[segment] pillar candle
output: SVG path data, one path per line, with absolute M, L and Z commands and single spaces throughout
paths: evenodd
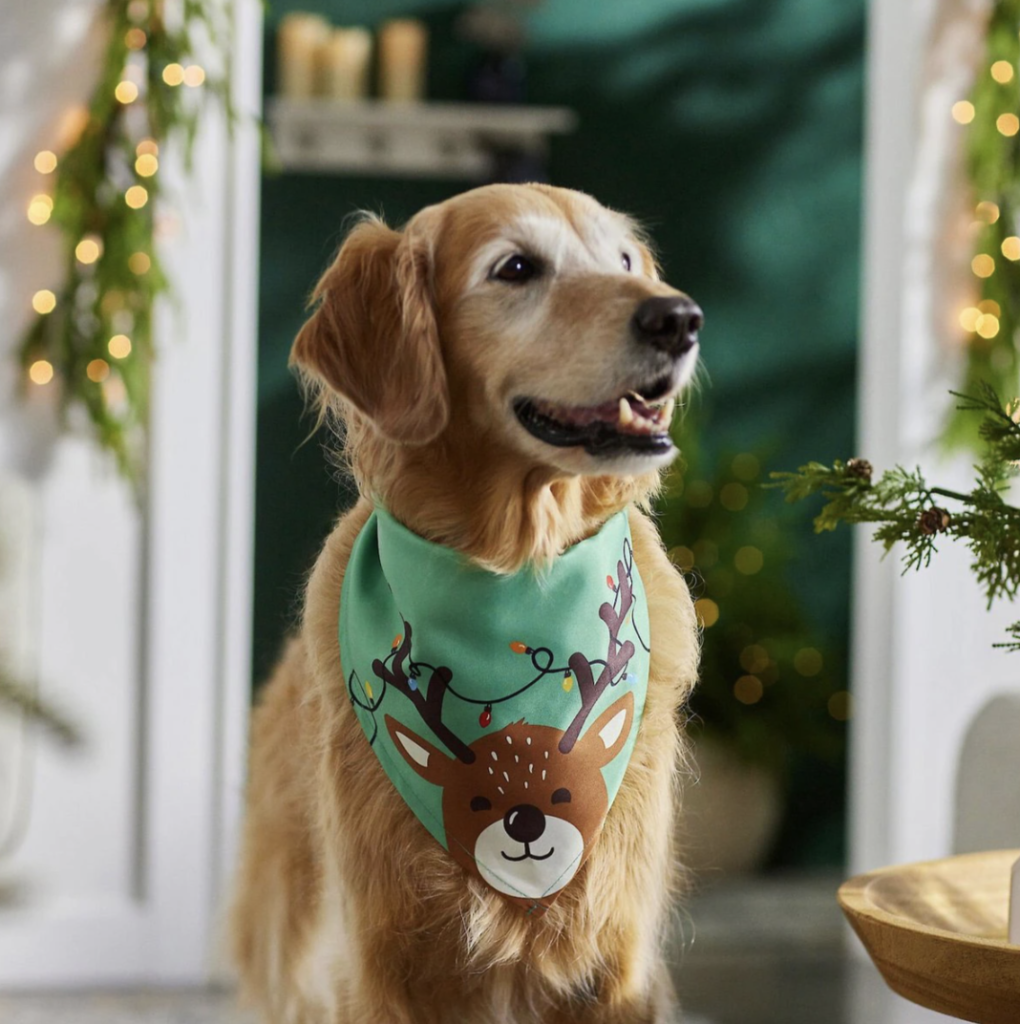
M 428 34 L 425 25 L 420 21 L 408 19 L 386 21 L 379 30 L 379 79 L 380 95 L 386 100 L 403 102 L 420 100 L 424 97 L 425 85 L 426 57 Z
M 372 43 L 371 34 L 364 28 L 340 28 L 332 31 L 329 37 L 318 50 L 319 72 L 319 92 L 334 99 L 353 100 L 364 98 L 368 90 L 368 74 Z
M 329 38 L 330 30 L 328 22 L 318 15 L 296 12 L 287 15 L 281 19 L 278 34 L 278 92 L 288 98 L 306 98 L 315 94 L 317 73 L 318 51 Z

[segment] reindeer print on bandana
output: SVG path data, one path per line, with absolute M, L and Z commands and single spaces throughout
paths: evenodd
M 352 704 L 384 771 L 419 820 L 458 863 L 503 895 L 540 914 L 572 879 L 592 849 L 622 781 L 638 731 L 647 688 L 649 636 L 646 599 L 634 558 L 626 512 L 613 517 L 598 533 L 569 549 L 545 572 L 528 568 L 512 576 L 495 575 L 471 564 L 455 551 L 422 539 L 377 508 L 356 540 L 343 584 L 339 630 L 341 659 Z

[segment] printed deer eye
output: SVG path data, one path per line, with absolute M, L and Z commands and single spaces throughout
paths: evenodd
M 552 804 L 567 803 L 571 803 L 571 794 L 569 790 L 565 788 L 559 788 L 552 794 L 551 801 Z
M 626 253 L 621 253 L 621 259 L 623 268 L 626 272 L 630 272 L 632 268 L 632 264 L 631 257 Z
M 472 811 L 483 811 L 491 809 L 491 802 L 486 798 L 482 796 L 476 796 L 471 800 L 470 807 Z

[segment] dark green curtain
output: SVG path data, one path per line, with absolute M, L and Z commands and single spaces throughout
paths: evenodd
M 864 0 L 550 0 L 530 15 L 529 101 L 570 106 L 581 115 L 578 133 L 552 143 L 552 182 L 582 190 L 635 215 L 649 228 L 659 248 L 667 280 L 692 294 L 707 312 L 702 355 L 708 381 L 691 415 L 705 417 L 701 441 L 709 452 L 768 448 L 775 468 L 791 468 L 810 458 L 852 456 L 858 287 Z M 299 606 L 302 581 L 335 515 L 351 498 L 346 486 L 327 466 L 318 436 L 304 443 L 311 427 L 286 366 L 288 348 L 302 320 L 305 298 L 342 239 L 344 218 L 358 208 L 376 209 L 397 225 L 421 207 L 467 188 L 468 184 L 280 174 L 264 180 L 262 217 L 255 625 L 256 679 L 263 679 Z M 453 24 L 464 4 L 402 0 L 308 0 L 273 3 L 267 33 L 267 93 L 272 91 L 275 20 L 291 9 L 313 7 L 339 24 L 375 24 L 387 17 L 414 13 L 428 21 L 432 36 L 430 96 L 458 100 L 473 55 L 454 35 Z M 775 511 L 798 551 L 793 584 L 824 633 L 845 648 L 850 571 L 848 534 L 812 538 L 807 509 L 781 510 Z M 840 856 L 843 772 L 806 763 L 793 771 L 793 808 L 779 852 L 780 861 L 830 861 Z

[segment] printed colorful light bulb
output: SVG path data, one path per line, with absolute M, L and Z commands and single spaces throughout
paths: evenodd
M 565 672 L 562 685 L 564 692 L 568 692 L 572 689 L 573 683 L 573 679 L 570 672 Z
M 616 587 L 612 576 L 607 574 L 606 579 L 607 586 L 611 589 L 615 591 Z
M 409 689 L 412 691 L 418 691 L 418 685 L 416 679 L 412 677 L 409 677 L 408 682 Z
M 512 641 L 510 645 L 511 650 L 519 654 L 531 653 L 531 648 L 521 641 Z
M 484 728 L 488 728 L 491 723 L 492 717 L 491 705 L 487 704 L 484 708 L 479 717 L 479 725 Z
M 398 634 L 394 639 L 391 649 L 395 651 L 401 644 L 403 638 L 403 634 Z
M 364 688 L 369 700 L 373 700 L 373 690 L 371 684 L 365 681 Z

